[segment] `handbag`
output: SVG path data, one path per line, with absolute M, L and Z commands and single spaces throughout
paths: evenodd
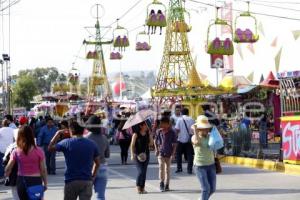
M 147 156 L 146 153 L 141 153 L 137 155 L 137 159 L 141 162 L 145 162 L 147 160 Z
M 185 118 L 182 118 L 185 125 L 186 130 L 189 136 L 189 141 L 187 142 L 191 142 L 192 135 L 191 135 L 186 123 L 187 122 L 183 119 Z
M 43 199 L 45 188 L 42 184 L 40 185 L 27 186 L 26 181 L 24 177 L 25 176 L 22 176 L 22 180 L 24 185 L 26 189 L 26 194 L 27 192 L 28 198 L 30 200 L 39 200 Z M 21 162 L 18 158 L 18 156 L 16 156 L 19 166 L 20 164 L 20 170 L 21 168 Z
M 208 144 L 211 150 L 215 151 L 220 149 L 224 146 L 224 142 L 222 137 L 217 128 L 216 129 L 216 125 L 215 127 L 214 125 L 209 135 L 209 139 Z
M 215 157 L 215 162 L 216 174 L 218 174 L 222 173 L 222 169 L 221 164 L 219 158 Z

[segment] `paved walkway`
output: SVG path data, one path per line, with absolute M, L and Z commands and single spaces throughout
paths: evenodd
M 222 174 L 217 176 L 217 192 L 212 196 L 211 200 L 300 200 L 300 177 L 254 169 L 228 165 L 224 165 Z M 155 158 L 153 155 L 148 170 L 147 183 L 146 188 L 149 193 L 145 195 L 137 195 L 135 187 L 135 178 L 136 170 L 135 165 L 131 164 L 125 166 L 119 164 L 119 148 L 116 146 L 112 146 L 112 154 L 109 161 L 110 165 L 109 170 L 109 181 L 107 189 L 107 200 L 137 200 L 141 199 L 146 200 L 195 200 L 199 198 L 200 194 L 200 186 L 195 175 L 189 175 L 185 172 L 179 175 L 172 173 L 172 177 L 170 185 L 171 191 L 163 193 L 159 191 L 158 166 Z M 49 200 L 53 199 L 58 200 L 63 199 L 63 174 L 64 168 L 63 157 L 60 155 L 57 160 L 58 166 L 57 175 L 53 176 L 49 176 L 49 188 L 44 199 Z M 11 199 L 11 194 L 8 187 L 0 186 L 0 200 L 6 200 Z M 176 170 L 174 163 L 172 166 L 172 172 Z

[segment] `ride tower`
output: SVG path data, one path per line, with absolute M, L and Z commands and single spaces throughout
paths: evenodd
M 95 27 L 96 31 L 95 41 L 90 41 L 84 40 L 82 44 L 89 45 L 94 45 L 94 51 L 89 51 L 86 58 L 93 60 L 93 68 L 91 77 L 89 79 L 89 84 L 87 100 L 88 102 L 86 113 L 90 113 L 98 109 L 91 105 L 99 101 L 110 102 L 112 101 L 112 94 L 108 80 L 106 70 L 104 57 L 102 45 L 109 45 L 114 41 L 103 41 L 101 35 L 101 29 L 99 19 L 99 7 L 103 7 L 99 4 L 95 4 L 97 13 L 96 18 L 96 23 Z
M 167 19 L 167 23 L 165 41 L 163 57 L 161 63 L 156 83 L 152 91 L 152 95 L 156 103 L 162 104 L 166 101 L 179 101 L 183 99 L 181 95 L 178 96 L 178 91 L 184 90 L 187 85 L 190 70 L 195 66 L 194 62 L 192 58 L 189 46 L 187 33 L 190 31 L 190 27 L 185 21 L 185 9 L 182 0 L 170 0 L 169 5 L 169 9 Z

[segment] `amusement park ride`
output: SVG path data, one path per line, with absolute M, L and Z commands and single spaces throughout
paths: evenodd
M 135 43 L 135 51 L 148 51 L 152 48 L 150 36 L 158 30 L 160 35 L 164 27 L 166 30 L 165 41 L 163 55 L 155 86 L 152 88 L 151 93 L 153 99 L 153 103 L 157 105 L 165 105 L 172 106 L 175 102 L 191 108 L 193 118 L 203 111 L 200 105 L 208 95 L 216 95 L 230 93 L 233 88 L 229 89 L 223 88 L 221 86 L 213 87 L 201 80 L 192 57 L 188 39 L 188 34 L 192 29 L 190 22 L 190 14 L 185 7 L 185 1 L 181 0 L 170 0 L 168 9 L 164 4 L 157 0 L 153 0 L 147 7 L 147 14 L 143 31 L 137 33 Z M 88 52 L 86 58 L 93 60 L 93 67 L 92 74 L 89 81 L 88 89 L 86 113 L 93 113 L 97 108 L 91 106 L 95 103 L 100 102 L 107 104 L 113 101 L 112 94 L 107 77 L 103 51 L 103 45 L 110 45 L 110 60 L 121 60 L 123 57 L 123 52 L 130 46 L 129 35 L 129 31 L 124 27 L 119 24 L 119 18 L 116 22 L 116 28 L 112 31 L 113 39 L 109 41 L 103 41 L 100 30 L 99 13 L 99 8 L 104 8 L 99 4 L 95 5 L 97 11 L 95 28 L 96 32 L 95 41 L 90 41 L 84 40 L 83 44 L 93 46 L 93 50 Z M 218 67 L 223 66 L 223 56 L 233 55 L 234 51 L 234 47 L 233 42 L 240 43 L 253 43 L 258 41 L 259 37 L 257 33 L 257 23 L 256 19 L 249 10 L 249 1 L 247 10 L 235 18 L 235 27 L 232 26 L 232 21 L 228 21 L 219 17 L 219 7 L 216 7 L 216 17 L 208 27 L 207 36 L 207 52 L 211 57 L 216 59 L 211 61 L 218 61 Z M 243 19 L 252 20 L 253 27 L 242 30 L 244 24 Z M 229 30 L 227 35 L 221 34 L 220 28 L 225 28 Z M 69 76 L 69 83 L 76 83 L 74 76 Z
M 92 74 L 89 80 L 89 85 L 87 99 L 88 103 L 86 109 L 86 113 L 91 113 L 97 109 L 97 102 L 103 101 L 108 102 L 112 101 L 112 95 L 107 76 L 102 45 L 110 45 L 114 41 L 102 41 L 101 34 L 99 18 L 99 10 L 100 4 L 96 4 L 97 15 L 96 16 L 96 26 L 95 24 L 96 34 L 95 41 L 90 41 L 84 40 L 82 44 L 94 46 L 94 50 L 88 52 L 86 58 L 93 60 L 93 67 Z M 100 98 L 97 97 L 101 94 Z
M 223 89 L 210 86 L 205 86 L 200 78 L 193 60 L 189 46 L 187 33 L 191 30 L 191 26 L 185 22 L 185 18 L 187 12 L 183 5 L 183 0 L 170 0 L 167 21 L 165 41 L 164 52 L 156 83 L 152 91 L 152 94 L 155 104 L 159 105 L 166 104 L 171 105 L 179 102 L 184 106 L 189 107 L 192 112 L 191 114 L 194 118 L 203 111 L 200 105 L 204 100 L 205 96 L 209 95 L 224 94 L 230 92 Z M 232 32 L 232 28 L 230 24 L 224 20 L 218 18 L 218 7 L 217 9 L 217 17 L 213 24 L 210 25 L 208 31 L 208 48 L 207 52 L 210 54 L 214 54 L 229 55 L 233 54 L 233 49 L 232 38 L 222 41 L 218 38 L 213 40 L 209 39 L 211 26 L 229 26 L 231 29 L 231 36 L 233 36 Z M 218 40 L 220 49 L 214 48 L 215 47 L 216 40 Z

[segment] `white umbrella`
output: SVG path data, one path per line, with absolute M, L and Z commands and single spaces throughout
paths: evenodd
M 145 121 L 151 117 L 154 117 L 156 114 L 157 113 L 151 110 L 142 110 L 138 112 L 134 115 L 131 115 L 124 125 L 123 128 L 123 129 L 127 129 L 144 121 Z

